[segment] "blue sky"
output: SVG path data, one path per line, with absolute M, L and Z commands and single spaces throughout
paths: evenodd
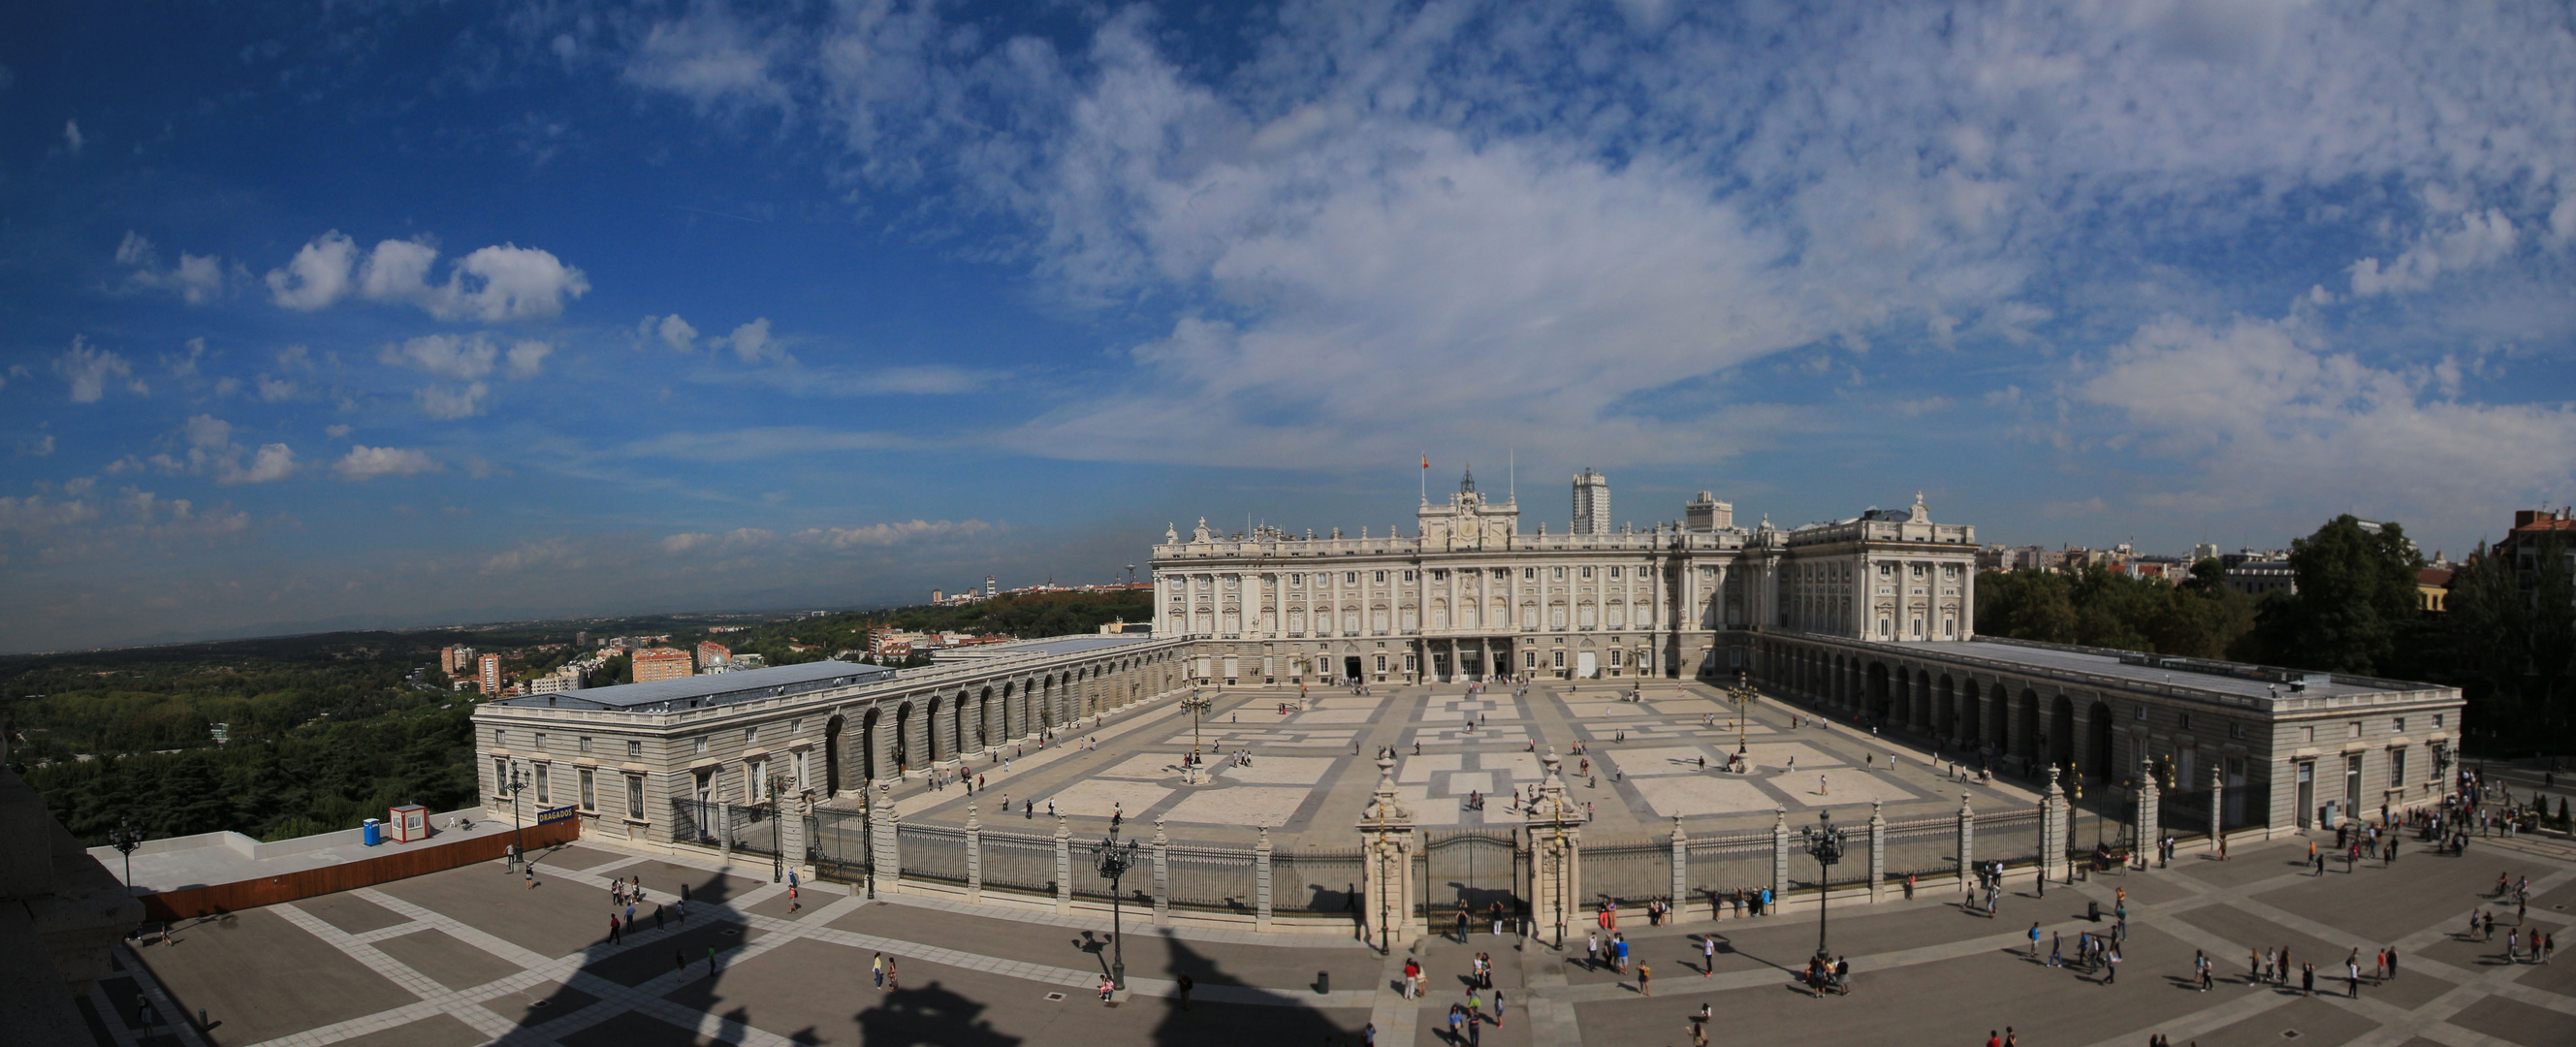
M 0 18 L 0 650 L 532 615 L 902 601 L 971 579 L 1102 581 L 1140 559 L 1167 521 L 1383 529 L 1403 521 L 1423 452 L 1440 487 L 1471 461 L 1491 491 L 1516 459 L 1529 529 L 1566 518 L 1566 476 L 1587 465 L 1611 474 L 1616 517 L 1648 526 L 1704 488 L 1784 525 L 1927 497 L 1990 542 L 2279 545 L 2338 511 L 2396 520 L 2448 551 L 2499 533 L 2513 508 L 2569 502 L 2575 474 L 2576 37 L 2564 5 L 2218 2 L 1803 6 L 1661 4 L 1159 5 L 856 3 L 32 4 Z

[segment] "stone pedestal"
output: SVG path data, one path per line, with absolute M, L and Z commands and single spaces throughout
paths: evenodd
M 1392 779 L 1393 757 L 1381 756 L 1377 761 L 1382 777 L 1358 824 L 1361 840 L 1365 901 L 1362 911 L 1363 938 L 1387 952 L 1415 941 L 1417 921 L 1412 918 L 1411 871 L 1416 832 L 1412 812 L 1398 799 Z
M 1968 792 L 1962 791 L 1962 804 L 1957 816 L 1956 845 L 1963 889 L 1972 891 L 1976 880 L 1976 868 L 1974 858 L 1974 831 L 1975 817 Z
M 1071 881 L 1073 873 L 1069 830 L 1067 816 L 1060 813 L 1056 817 L 1057 824 L 1054 834 L 1054 845 L 1056 864 L 1056 888 L 1055 909 L 1058 914 L 1070 913 L 1072 890 Z
M 2044 876 L 2072 875 L 2065 865 L 2069 830 L 2067 799 L 2059 783 L 2059 770 L 2054 764 L 2048 768 L 2048 780 L 2041 799 L 2042 826 L 2040 863 Z
M 1778 904 L 1785 902 L 1789 887 L 1789 867 L 1792 848 L 1791 835 L 1787 827 L 1785 807 L 1775 807 L 1775 825 L 1773 829 L 1773 860 L 1772 897 L 1774 905 L 1765 909 L 1766 914 L 1775 911 Z
M 1688 904 L 1688 856 L 1687 837 L 1683 827 L 1681 815 L 1675 814 L 1672 819 L 1669 897 L 1672 901 L 1671 914 L 1675 919 L 1687 919 L 1690 908 Z
M 1886 869 L 1887 822 L 1883 814 L 1883 801 L 1872 800 L 1872 817 L 1868 823 L 1869 839 L 1869 855 L 1868 860 L 1872 902 L 1885 901 L 1886 880 Z
M 1255 914 L 1257 931 L 1270 931 L 1273 912 L 1273 877 L 1272 870 L 1273 846 L 1268 829 L 1265 825 L 1259 829 L 1259 837 L 1255 850 L 1256 907 Z
M 969 800 L 967 807 L 967 818 L 964 831 L 964 842 L 968 901 L 973 902 L 982 902 L 981 830 L 975 803 Z
M 899 818 L 888 784 L 880 783 L 870 820 L 871 835 L 870 846 L 872 876 L 879 892 L 889 894 L 900 893 Z
M 1164 817 L 1156 816 L 1156 832 L 1150 844 L 1153 864 L 1153 918 L 1155 926 L 1168 926 L 1170 922 L 1170 882 L 1169 843 Z
M 2211 770 L 2210 787 L 2211 804 L 2209 821 L 2210 849 L 2214 854 L 2221 850 L 2225 832 L 2224 825 L 2225 790 L 2224 776 L 2219 767 L 2213 766 Z
M 2137 834 L 2132 846 L 2133 858 L 2140 868 L 2153 868 L 2153 856 L 2160 851 L 2163 836 L 2160 823 L 2161 791 L 2152 765 L 2141 767 L 2140 786 L 2135 795 Z
M 1579 861 L 1582 811 L 1566 797 L 1560 758 L 1552 750 L 1543 757 L 1543 773 L 1538 792 L 1525 823 L 1530 837 L 1532 925 L 1535 934 L 1553 945 L 1561 945 L 1570 936 L 1580 936 L 1583 904 Z

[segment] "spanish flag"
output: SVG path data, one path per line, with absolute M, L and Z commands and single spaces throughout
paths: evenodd
M 1427 471 L 1428 468 L 1427 452 L 1423 457 L 1421 467 Z

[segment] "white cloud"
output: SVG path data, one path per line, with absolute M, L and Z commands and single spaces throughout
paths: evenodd
M 71 119 L 66 121 L 63 133 L 69 152 L 76 155 L 82 152 L 86 143 L 86 137 L 80 129 L 76 119 Z
M 2389 517 L 2484 531 L 2502 510 L 2559 497 L 2576 482 L 2576 411 L 2563 403 L 2487 404 L 2460 401 L 2444 389 L 2459 380 L 2455 369 L 2439 365 L 2390 369 L 2330 349 L 2320 334 L 2298 321 L 2241 320 L 2216 327 L 2169 317 L 2147 325 L 2109 354 L 2071 390 L 2078 419 L 2110 408 L 2117 416 L 2082 421 L 2076 431 L 2144 436 L 2143 454 L 2189 464 L 2188 480 L 2159 482 L 2160 488 L 2205 489 L 2249 513 L 2285 499 L 2304 502 L 2324 490 L 2341 502 Z
M 987 537 L 998 531 L 995 526 L 979 519 L 929 521 L 916 519 L 908 521 L 883 522 L 853 527 L 815 528 L 797 532 L 796 538 L 817 543 L 828 548 L 879 547 L 925 542 L 958 540 Z
M 2517 231 L 2513 221 L 2500 210 L 2491 208 L 2482 213 L 2473 211 L 2458 216 L 2459 228 L 2427 233 L 2383 269 L 2377 257 L 2362 259 L 2352 267 L 2351 290 L 2356 297 L 2429 289 L 2440 274 L 2483 268 L 2511 256 L 2516 245 Z
M 590 289 L 586 274 L 547 251 L 507 244 L 482 247 L 451 263 L 445 282 L 431 283 L 440 251 L 425 240 L 383 240 L 361 258 L 354 240 L 333 229 L 302 247 L 284 268 L 270 271 L 265 278 L 273 302 L 281 307 L 307 311 L 329 307 L 353 294 L 368 301 L 416 306 L 441 319 L 490 323 L 558 317 L 566 299 L 579 297 Z
M 273 403 L 283 402 L 293 399 L 299 390 L 298 384 L 290 380 L 280 379 L 272 379 L 264 374 L 257 377 L 256 385 L 262 401 Z
M 293 453 L 287 445 L 280 443 L 261 444 L 248 468 L 224 478 L 221 483 L 260 483 L 283 479 L 292 474 L 296 468 Z
M 485 383 L 477 381 L 455 389 L 437 386 L 422 387 L 416 390 L 416 397 L 424 413 L 433 419 L 444 420 L 456 420 L 474 416 L 482 412 L 490 391 Z
M 890 449 L 911 446 L 911 438 L 888 432 L 840 431 L 802 426 L 787 426 L 712 432 L 673 432 L 625 445 L 622 450 L 626 455 L 716 463 L 850 451 Z
M 764 317 L 737 327 L 725 340 L 741 361 L 751 364 L 759 364 L 764 362 L 789 363 L 795 362 L 771 336 L 770 322 Z
M 657 318 L 647 315 L 638 326 L 639 349 L 643 340 L 658 338 L 664 345 L 677 352 L 689 352 L 694 346 L 694 341 L 698 334 L 695 328 L 677 314 Z
M 352 239 L 336 230 L 331 230 L 300 248 L 285 268 L 269 271 L 264 278 L 273 302 L 281 307 L 302 311 L 318 310 L 336 303 L 352 290 L 351 276 L 358 259 L 358 248 Z
M 237 427 L 208 413 L 189 417 L 179 431 L 187 445 L 185 462 L 167 455 L 155 455 L 148 463 L 150 467 L 171 475 L 180 472 L 213 476 L 220 485 L 272 482 L 290 477 L 297 469 L 292 450 L 283 443 L 265 443 L 252 452 L 233 441 Z M 145 467 L 146 463 L 129 459 L 109 465 L 109 472 L 122 472 Z M 252 459 L 248 468 L 241 464 L 245 453 Z
M 345 480 L 362 481 L 389 476 L 407 476 L 441 469 L 438 463 L 424 452 L 414 449 L 353 445 L 347 454 L 333 465 L 334 472 Z
M 738 21 L 724 4 L 694 4 L 682 18 L 651 24 L 633 45 L 622 75 L 632 82 L 692 99 L 702 111 L 714 107 L 789 107 L 789 92 L 771 76 L 771 64 L 780 57 L 780 39 Z
M 334 424 L 326 427 L 326 436 L 331 439 L 340 439 L 348 435 L 352 430 L 351 426 L 344 424 Z
M 661 546 L 666 555 L 678 555 L 694 552 L 701 555 L 723 555 L 768 545 L 777 537 L 772 531 L 756 528 L 740 528 L 720 535 L 704 532 L 685 532 L 668 536 L 662 540 Z
M 141 393 L 149 391 L 141 382 L 132 380 L 132 366 L 115 352 L 95 348 L 76 335 L 67 351 L 53 361 L 52 368 L 68 385 L 70 401 L 77 403 L 95 403 L 102 399 L 110 382 L 123 379 L 131 391 Z
M 532 340 L 519 340 L 507 351 L 506 360 L 509 375 L 514 378 L 530 378 L 539 375 L 544 360 L 553 350 L 553 346 L 547 342 Z
M 463 380 L 480 379 L 491 375 L 500 350 L 489 336 L 479 333 L 471 335 L 437 334 L 413 338 L 398 344 L 389 344 L 379 349 L 378 360 L 387 365 L 408 367 L 441 377 Z
M 52 455 L 56 448 L 56 438 L 52 433 L 46 433 L 34 439 L 21 441 L 15 453 L 19 457 L 46 457 Z
M 161 269 L 157 251 L 149 240 L 129 230 L 118 247 L 115 257 L 116 263 L 133 267 L 127 281 L 131 286 L 176 292 L 189 304 L 202 304 L 221 296 L 226 282 L 224 267 L 218 257 L 181 253 L 179 265 L 169 269 Z

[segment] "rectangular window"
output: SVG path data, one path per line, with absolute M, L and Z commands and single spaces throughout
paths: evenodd
M 705 755 L 709 750 L 709 737 L 704 735 L 693 737 L 693 752 L 697 755 Z
M 2141 704 L 2133 706 L 2133 719 L 2142 722 L 2148 720 L 2148 710 L 2145 705 Z
M 1345 584 L 1357 584 L 1357 572 L 1345 572 Z
M 2393 731 L 2401 733 L 2406 729 L 2406 721 L 2404 717 L 2398 717 L 2393 719 Z
M 2440 730 L 2444 725 L 2444 714 L 2437 713 L 2433 715 L 2433 727 Z
M 1536 580 L 1536 569 L 1534 568 L 1524 568 L 1523 580 Z
M 579 772 L 579 786 L 580 808 L 586 811 L 595 811 L 597 807 L 595 796 L 595 772 L 588 768 L 581 768 Z
M 1565 568 L 1561 566 L 1552 567 L 1552 580 L 1563 580 L 1565 577 Z
M 795 787 L 801 789 L 805 787 L 808 769 L 808 754 L 801 751 L 795 754 L 793 763 L 795 779 L 794 783 Z
M 1378 654 L 1375 658 L 1375 667 L 1376 671 L 1382 673 L 1387 671 L 1388 661 L 1387 656 Z
M 627 745 L 627 755 L 631 758 L 641 758 L 643 754 L 643 743 L 639 740 L 628 740 Z
M 1408 570 L 1403 573 L 1403 581 L 1410 582 L 1416 581 L 1416 571 Z
M 2228 728 L 2228 736 L 2235 740 L 2243 740 L 2246 736 L 2246 730 L 2245 725 L 2238 723 L 2231 723 Z
M 1565 666 L 1565 652 L 1561 650 L 1552 651 L 1553 659 L 1552 667 L 1556 669 L 1563 669 Z
M 1622 664 L 1622 655 L 1623 653 L 1621 649 L 1614 648 L 1608 651 L 1608 662 L 1611 667 L 1620 667 Z
M 494 772 L 495 776 L 493 790 L 496 795 L 506 794 L 510 779 L 508 759 L 496 756 L 493 761 Z
M 1503 568 L 1494 568 L 1491 572 L 1491 577 L 1495 580 L 1505 580 L 1507 577 L 1507 569 Z
M 1585 566 L 1581 568 L 1581 577 L 1584 579 L 1591 579 L 1594 575 L 1594 568 L 1590 566 Z
M 540 763 L 534 767 L 534 784 L 537 796 L 536 802 L 541 805 L 551 803 L 549 765 Z
M 1618 566 L 1613 566 L 1608 569 L 1608 577 L 1615 580 L 1623 578 L 1623 569 Z
M 1377 583 L 1384 583 L 1387 579 L 1387 574 L 1384 570 L 1373 571 L 1373 581 Z
M 1528 669 L 1535 669 L 1537 666 L 1537 652 L 1533 651 L 1523 651 L 1523 668 Z
M 589 753 L 593 751 L 593 739 L 588 736 L 580 736 L 578 739 L 578 751 L 582 753 Z
M 2190 713 L 2182 713 L 2178 715 L 2178 730 L 2189 731 L 2192 725 L 2192 719 Z
M 760 803 L 765 796 L 768 783 L 766 761 L 751 761 L 746 766 L 747 802 L 754 804 Z
M 2353 739 L 2359 739 L 2363 737 L 2363 724 L 2360 722 L 2352 722 L 2348 725 L 2349 729 L 2349 737 Z
M 2312 726 L 2301 726 L 2301 739 L 2303 744 L 2313 744 L 2315 741 L 2315 728 Z
M 759 726 L 755 725 L 746 728 L 744 742 L 747 747 L 756 744 L 759 730 Z
M 494 730 L 493 741 L 496 747 L 506 747 L 506 730 L 497 728 Z
M 1403 656 L 1403 667 L 1405 672 L 1411 672 L 1416 671 L 1417 664 L 1415 655 L 1409 653 Z
M 640 776 L 629 775 L 627 779 L 627 818 L 641 820 L 644 816 L 644 779 Z
M 2406 783 L 2405 773 L 2406 753 L 2405 748 L 2395 748 L 2390 750 L 2390 784 L 2392 788 L 2403 788 Z

